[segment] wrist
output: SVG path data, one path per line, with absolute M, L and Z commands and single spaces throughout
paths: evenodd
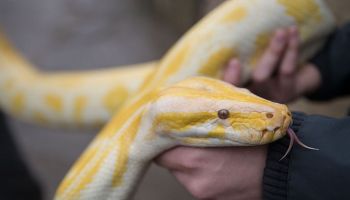
M 246 178 L 247 183 L 249 183 L 247 188 L 246 186 L 247 195 L 246 198 L 241 198 L 243 199 L 256 200 L 260 200 L 262 199 L 263 189 L 263 178 L 266 162 L 268 145 L 264 145 L 262 146 L 252 147 L 252 151 L 255 151 L 255 154 L 251 164 L 250 162 L 248 167 L 249 173 L 247 174 L 249 174 Z

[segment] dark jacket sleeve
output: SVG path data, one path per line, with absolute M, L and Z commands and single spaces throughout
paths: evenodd
M 15 141 L 11 135 L 10 130 L 1 111 L 0 112 L 0 199 L 5 200 L 38 200 L 42 199 L 41 192 L 38 182 L 34 179 L 17 149 L 15 145 Z
M 288 136 L 270 145 L 263 179 L 264 199 L 269 200 L 330 200 L 328 199 L 346 200 L 350 199 L 350 125 L 350 117 L 346 117 L 342 119 L 338 119 L 313 115 L 308 116 L 301 113 L 293 113 L 293 123 L 292 127 L 302 142 L 312 147 L 318 148 L 319 151 L 304 149 L 296 143 L 290 153 L 283 161 L 278 161 L 286 151 L 289 143 Z
M 308 96 L 310 99 L 317 100 L 327 100 L 332 98 L 350 94 L 350 23 L 335 31 L 329 38 L 326 44 L 322 49 L 311 61 L 313 63 L 317 66 L 320 71 L 322 79 L 322 85 L 315 93 Z

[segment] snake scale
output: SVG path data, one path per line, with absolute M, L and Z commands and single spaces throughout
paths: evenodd
M 121 200 L 130 198 L 151 160 L 161 152 L 178 145 L 183 145 L 203 147 L 260 145 L 272 142 L 284 136 L 291 122 L 291 116 L 286 106 L 268 101 L 251 94 L 248 90 L 234 87 L 218 80 L 222 74 L 222 68 L 230 58 L 236 57 L 242 62 L 243 68 L 242 82 L 248 81 L 251 72 L 268 44 L 270 37 L 276 28 L 294 25 L 298 27 L 301 39 L 300 56 L 300 64 L 311 57 L 323 44 L 327 36 L 335 27 L 334 16 L 322 0 L 228 0 L 199 22 L 174 45 L 160 61 L 133 68 L 118 69 L 108 69 L 100 71 L 46 74 L 37 71 L 11 47 L 4 37 L 0 40 L 0 87 L 1 93 L 0 104 L 3 109 L 17 117 L 43 123 L 77 125 L 91 125 L 102 124 L 110 120 L 71 169 L 61 184 L 54 199 L 116 199 Z

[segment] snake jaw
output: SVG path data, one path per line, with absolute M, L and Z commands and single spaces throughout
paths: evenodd
M 293 146 L 294 142 L 294 141 L 301 146 L 307 149 L 312 150 L 319 150 L 319 149 L 311 147 L 308 146 L 301 142 L 299 138 L 298 138 L 296 134 L 293 130 L 292 128 L 288 128 L 287 131 L 287 133 L 290 138 L 290 142 L 288 148 L 286 152 L 279 161 L 283 160 L 289 153 L 291 150 Z

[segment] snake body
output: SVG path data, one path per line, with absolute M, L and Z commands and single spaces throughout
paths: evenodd
M 3 34 L 0 34 L 0 105 L 2 109 L 11 115 L 17 118 L 42 125 L 78 127 L 99 127 L 108 121 L 113 113 L 123 104 L 126 99 L 136 93 L 141 84 L 154 69 L 157 62 L 151 62 L 138 65 L 126 66 L 87 71 L 76 71 L 53 73 L 40 72 L 14 49 L 10 43 Z
M 242 83 L 248 80 L 251 72 L 268 44 L 270 37 L 276 28 L 294 25 L 299 28 L 301 40 L 300 62 L 303 62 L 315 53 L 323 43 L 326 37 L 334 27 L 334 18 L 322 0 L 228 0 L 203 19 L 178 41 L 158 63 L 156 68 L 147 75 L 140 76 L 145 81 L 132 93 L 127 93 L 125 100 L 112 119 L 91 144 L 70 171 L 58 189 L 55 199 L 128 199 L 132 194 L 138 182 L 151 160 L 162 151 L 177 145 L 184 145 L 205 147 L 222 146 L 257 145 L 271 142 L 283 136 L 290 122 L 290 114 L 286 106 L 270 102 L 253 95 L 249 91 L 231 86 L 219 81 L 207 78 L 186 78 L 199 75 L 218 79 L 222 72 L 222 68 L 230 58 L 237 57 L 243 65 Z M 81 97 L 82 101 L 73 95 L 66 95 L 67 85 L 60 83 L 69 80 L 70 75 L 61 74 L 56 76 L 58 82 L 50 82 L 49 75 L 33 76 L 36 72 L 26 67 L 27 63 L 17 60 L 18 69 L 1 65 L 0 86 L 12 95 L 1 97 L 1 105 L 11 112 L 15 112 L 17 116 L 30 119 L 37 115 L 36 110 L 40 108 L 41 104 L 31 109 L 25 109 L 37 103 L 32 101 L 27 104 L 25 92 L 29 95 L 35 91 L 41 99 L 45 99 L 49 108 L 58 113 L 51 118 L 40 113 L 39 117 L 49 122 L 61 121 L 68 124 L 71 118 L 75 123 L 93 122 L 90 117 L 84 115 L 99 112 L 98 106 L 88 113 L 90 98 L 104 96 L 95 89 L 89 91 L 92 95 Z M 38 81 L 35 88 L 26 81 L 28 87 L 16 85 L 8 81 L 18 77 L 20 73 L 26 77 L 33 77 L 32 82 Z M 76 86 L 76 91 L 83 91 L 84 83 L 80 81 Z M 218 112 L 230 113 L 223 118 Z M 42 91 L 54 92 L 49 96 L 41 96 L 48 94 Z M 84 76 L 78 73 L 70 77 L 79 77 Z M 90 75 L 87 80 L 94 80 L 94 75 Z M 132 79 L 124 84 L 131 83 L 136 79 Z M 102 83 L 99 87 L 104 88 Z
M 147 100 L 141 99 L 132 103 L 131 107 L 123 108 L 107 127 L 97 137 L 70 171 L 58 190 L 56 199 L 116 199 L 121 200 L 130 198 L 140 180 L 144 171 L 155 156 L 172 147 L 179 145 L 187 145 L 201 147 L 238 146 L 257 145 L 269 143 L 284 136 L 291 120 L 291 115 L 286 106 L 265 100 L 252 94 L 248 90 L 238 88 L 218 80 L 201 77 L 193 77 L 163 89 L 156 90 L 147 94 Z M 223 111 L 229 114 L 222 115 Z
M 121 106 L 126 101 L 142 91 L 141 85 L 171 83 L 181 80 L 187 76 L 201 75 L 218 78 L 222 72 L 221 68 L 230 57 L 238 57 L 243 65 L 243 74 L 242 81 L 249 79 L 250 72 L 266 47 L 272 32 L 277 28 L 292 25 L 298 26 L 301 34 L 301 40 L 300 63 L 311 57 L 322 44 L 326 36 L 334 27 L 334 18 L 325 4 L 320 0 L 251 0 L 245 1 L 239 0 L 236 2 L 228 1 L 211 13 L 189 31 L 160 61 L 131 67 L 117 68 L 102 70 L 50 73 L 40 72 L 14 50 L 4 36 L 0 34 L 0 102 L 0 106 L 8 113 L 18 118 L 41 124 L 59 126 L 100 126 L 106 123 Z

